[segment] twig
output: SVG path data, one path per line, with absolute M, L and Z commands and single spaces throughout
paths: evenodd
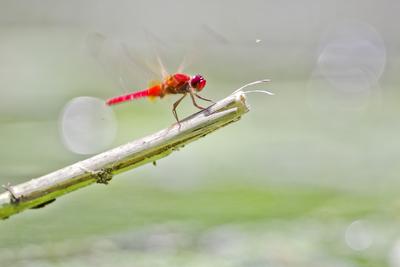
M 53 201 L 60 196 L 96 182 L 107 184 L 114 175 L 150 162 L 153 162 L 168 155 L 179 148 L 239 119 L 248 109 L 244 92 L 239 91 L 219 101 L 206 109 L 192 115 L 182 121 L 180 125 L 175 125 L 140 139 L 120 146 L 51 173 L 18 185 L 10 186 L 4 186 L 6 192 L 0 194 L 0 219 L 4 219 L 29 208 L 40 208 Z

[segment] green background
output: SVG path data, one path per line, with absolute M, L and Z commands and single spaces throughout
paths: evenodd
M 60 133 L 61 113 L 67 102 L 76 97 L 89 96 L 104 99 L 124 92 L 117 80 L 122 76 L 129 88 L 137 89 L 149 80 L 134 68 L 127 72 L 116 72 L 118 67 L 130 68 L 123 55 L 112 53 L 112 48 L 95 58 L 88 52 L 86 40 L 89 33 L 101 32 L 109 41 L 124 42 L 139 60 L 154 60 L 151 47 L 155 46 L 172 72 L 186 54 L 190 62 L 186 72 L 203 74 L 208 81 L 203 96 L 218 100 L 244 84 L 258 79 L 271 78 L 272 82 L 256 89 L 267 89 L 275 93 L 274 97 L 252 94 L 247 97 L 252 110 L 238 122 L 197 141 L 157 162 L 156 168 L 150 164 L 115 177 L 108 186 L 94 185 L 69 194 L 43 209 L 27 211 L 0 222 L 0 266 L 344 266 L 400 266 L 399 215 L 400 200 L 398 194 L 400 164 L 398 71 L 400 38 L 397 32 L 398 3 L 394 1 L 304 1 L 298 2 L 252 1 L 237 3 L 230 1 L 30 1 L 0 1 L 0 183 L 16 184 L 42 175 L 89 157 L 71 152 L 63 143 Z M 177 97 L 169 97 L 159 102 L 139 101 L 113 108 L 118 129 L 115 140 L 100 150 L 111 148 L 169 126 L 173 121 L 171 106 Z M 344 85 L 342 91 L 325 80 L 320 67 L 324 47 L 333 38 L 340 38 L 344 47 L 358 38 L 376 44 L 383 56 L 383 69 L 375 81 L 348 73 L 350 81 L 340 76 L 354 65 L 367 73 L 377 57 L 368 50 L 357 58 L 357 43 L 348 61 L 341 59 L 328 67 L 337 67 L 336 79 Z M 180 116 L 186 116 L 196 111 L 187 100 L 179 109 Z M 356 29 L 345 42 L 336 29 Z M 345 85 L 366 84 L 361 90 L 346 90 Z

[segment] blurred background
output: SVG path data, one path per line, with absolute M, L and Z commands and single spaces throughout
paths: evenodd
M 144 100 L 110 108 L 104 106 L 104 100 L 130 90 L 142 89 L 153 75 L 155 58 L 158 54 L 172 73 L 184 59 L 187 73 L 202 73 L 208 81 L 202 96 L 218 100 L 246 83 L 270 77 L 272 83 L 257 88 L 271 90 L 276 96 L 249 95 L 250 112 L 238 122 L 194 143 L 158 162 L 157 166 L 147 165 L 115 177 L 109 186 L 95 185 L 66 195 L 44 209 L 27 211 L 0 222 L 0 266 L 196 266 L 344 266 L 400 266 L 399 193 L 400 152 L 399 93 L 400 37 L 397 26 L 400 1 L 246 1 L 45 1 L 0 0 L 0 184 L 16 184 L 47 173 L 166 127 L 175 122 L 170 109 L 177 97 L 170 97 L 154 103 Z M 179 107 L 178 113 L 182 118 L 196 111 L 188 100 Z

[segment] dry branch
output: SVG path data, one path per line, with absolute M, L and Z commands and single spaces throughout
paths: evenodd
M 244 93 L 239 91 L 221 100 L 204 110 L 194 114 L 183 120 L 180 126 L 176 124 L 170 127 L 135 141 L 133 141 L 56 171 L 21 184 L 6 187 L 7 191 L 0 195 L 0 219 L 4 219 L 25 209 L 41 207 L 60 196 L 93 183 L 108 183 L 114 175 L 150 162 L 153 162 L 168 155 L 173 151 L 228 124 L 237 121 L 248 109 Z

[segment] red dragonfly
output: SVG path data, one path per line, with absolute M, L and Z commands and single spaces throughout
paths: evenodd
M 206 85 L 206 81 L 203 76 L 199 74 L 192 76 L 186 74 L 180 73 L 176 73 L 171 75 L 166 75 L 163 81 L 157 83 L 153 85 L 146 89 L 138 91 L 124 95 L 118 96 L 107 100 L 107 105 L 113 105 L 133 100 L 147 97 L 151 99 L 159 97 L 162 98 L 167 95 L 174 94 L 183 94 L 173 105 L 172 111 L 176 121 L 180 124 L 177 114 L 176 109 L 180 102 L 189 94 L 191 97 L 193 105 L 201 110 L 206 109 L 195 102 L 195 97 L 206 101 L 213 102 L 212 100 L 204 98 L 198 94 Z

